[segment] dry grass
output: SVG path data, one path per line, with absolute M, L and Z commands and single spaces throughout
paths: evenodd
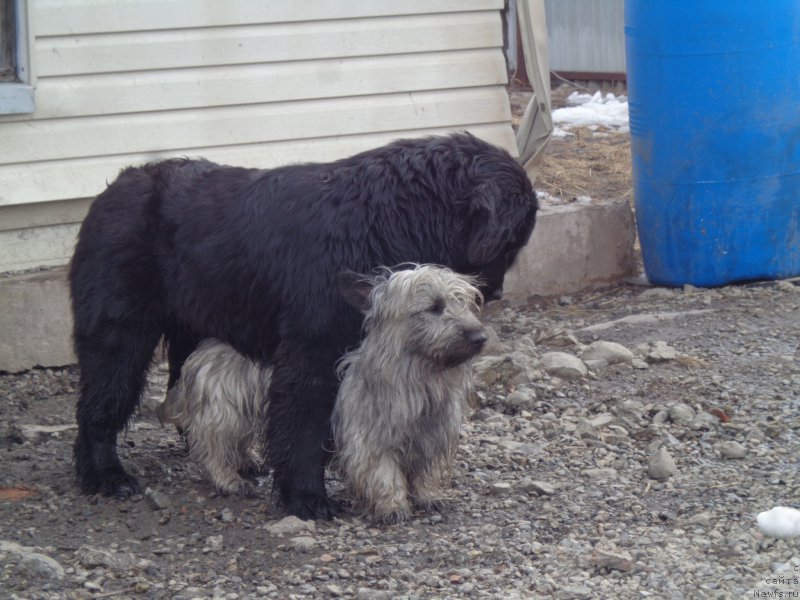
M 576 128 L 568 137 L 551 139 L 537 174 L 536 185 L 537 190 L 546 192 L 555 199 L 549 203 L 568 203 L 581 196 L 587 196 L 593 199 L 632 199 L 630 140 L 629 134 L 609 131 L 601 128 L 593 132 L 587 128 Z M 530 95 L 530 91 L 511 89 L 510 94 L 514 124 L 519 122 Z M 554 108 L 564 106 L 564 100 L 575 88 L 563 84 L 552 91 L 551 101 Z

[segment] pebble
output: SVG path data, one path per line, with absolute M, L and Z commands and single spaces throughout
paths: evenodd
M 598 567 L 603 567 L 625 572 L 633 570 L 634 564 L 633 559 L 631 555 L 616 548 L 606 548 L 598 546 L 593 550 L 590 561 L 593 566 Z
M 290 539 L 290 545 L 292 549 L 298 551 L 302 552 L 306 552 L 312 548 L 317 544 L 317 540 L 310 536 L 297 536 Z
M 580 438 L 597 438 L 598 436 L 597 428 L 592 424 L 590 420 L 586 419 L 580 419 L 577 424 L 575 428 L 575 435 Z
M 525 478 L 520 483 L 520 489 L 526 492 L 532 492 L 541 495 L 550 496 L 554 494 L 556 490 L 554 486 L 548 483 L 542 481 L 532 480 Z
M 673 360 L 678 357 L 676 350 L 663 341 L 656 341 L 651 347 L 647 355 L 648 359 L 653 362 L 659 362 Z
M 81 565 L 85 568 L 103 567 L 118 570 L 125 570 L 131 568 L 135 563 L 135 558 L 129 555 L 120 554 L 106 550 L 84 545 L 79 548 L 76 552 L 76 557 Z
M 688 518 L 685 522 L 689 525 L 692 525 L 705 527 L 709 527 L 711 524 L 711 515 L 707 512 L 700 512 Z
M 496 482 L 489 485 L 488 488 L 490 493 L 496 496 L 504 496 L 510 494 L 512 491 L 512 487 L 510 483 L 504 482 Z
M 728 459 L 742 459 L 746 457 L 747 453 L 747 448 L 739 442 L 733 441 L 723 441 L 716 446 L 722 456 Z
M 288 516 L 266 527 L 270 535 L 277 537 L 291 536 L 296 535 L 302 532 L 313 532 L 317 529 L 314 521 L 310 521 L 302 520 L 294 516 Z
M 677 473 L 677 467 L 673 458 L 667 450 L 662 446 L 649 458 L 647 471 L 650 478 L 657 480 L 664 480 L 669 478 Z
M 22 545 L 16 542 L 4 540 L 0 540 L 0 555 L 5 554 L 9 554 L 15 556 L 18 560 L 19 567 L 33 577 L 42 577 L 48 579 L 62 580 L 65 576 L 65 568 L 56 560 L 30 547 Z
M 559 600 L 580 600 L 586 598 L 590 598 L 592 595 L 592 590 L 588 587 L 577 585 L 568 585 L 558 590 L 555 597 Z
M 576 380 L 586 376 L 588 372 L 586 365 L 578 358 L 570 354 L 562 352 L 549 352 L 541 355 L 541 366 L 548 374 L 556 376 L 569 381 Z
M 599 481 L 613 479 L 618 477 L 618 471 L 613 468 L 608 467 L 604 468 L 599 468 L 585 469 L 582 473 L 591 479 Z
M 615 422 L 616 418 L 613 414 L 609 413 L 601 413 L 591 418 L 589 421 L 592 426 L 598 429 L 605 427 Z
M 691 424 L 695 417 L 695 412 L 691 407 L 684 403 L 677 403 L 669 406 L 668 411 L 670 420 L 681 425 L 687 425 Z
M 148 506 L 155 510 L 164 510 L 170 508 L 172 505 L 172 501 L 168 495 L 150 487 L 147 487 L 144 491 L 144 496 L 147 502 Z
M 337 585 L 333 584 L 329 584 L 324 587 L 325 591 L 332 597 L 341 597 L 345 594 L 342 588 Z
M 581 358 L 585 361 L 589 360 L 596 361 L 601 360 L 610 365 L 621 363 L 631 363 L 634 359 L 634 354 L 627 348 L 619 343 L 599 340 L 592 343 L 582 351 Z

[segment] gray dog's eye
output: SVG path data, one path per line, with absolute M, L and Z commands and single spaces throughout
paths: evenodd
M 427 311 L 433 314 L 439 315 L 444 312 L 445 304 L 443 298 L 436 298 L 433 302 L 428 308 Z

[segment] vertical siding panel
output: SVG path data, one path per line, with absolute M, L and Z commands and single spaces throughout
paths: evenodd
M 545 0 L 548 28 L 551 70 L 560 72 L 603 73 L 625 73 L 625 63 L 624 38 L 624 0 Z

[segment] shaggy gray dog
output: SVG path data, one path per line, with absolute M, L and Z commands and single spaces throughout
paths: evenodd
M 267 398 L 271 369 L 263 369 L 219 340 L 210 338 L 201 342 L 184 364 L 180 381 L 168 392 L 167 399 L 156 410 L 162 424 L 173 423 L 184 433 L 189 447 L 190 455 L 205 467 L 213 484 L 221 495 L 237 494 L 245 496 L 255 496 L 255 486 L 240 475 L 257 473 L 257 464 L 252 455 L 252 448 L 259 436 L 265 411 L 262 399 Z
M 390 523 L 406 520 L 413 506 L 425 509 L 441 509 L 445 504 L 443 489 L 457 445 L 465 407 L 472 388 L 471 359 L 481 351 L 487 338 L 483 327 L 475 315 L 479 294 L 474 281 L 444 268 L 421 266 L 413 270 L 395 272 L 374 281 L 369 292 L 361 295 L 365 318 L 365 337 L 361 345 L 343 358 L 339 368 L 343 376 L 332 418 L 336 450 L 335 465 L 343 474 L 355 497 L 356 506 L 372 517 Z M 358 305 L 358 296 L 349 295 L 350 302 Z M 357 285 L 343 288 L 357 291 Z
M 428 510 L 444 507 L 444 488 L 457 444 L 464 408 L 471 391 L 471 359 L 481 351 L 487 337 L 475 313 L 480 295 L 473 280 L 441 267 L 422 265 L 415 268 L 366 277 L 352 273 L 339 275 L 339 283 L 345 299 L 365 313 L 365 336 L 360 346 L 345 355 L 338 367 L 342 380 L 332 420 L 336 451 L 334 464 L 354 494 L 356 507 L 373 518 L 389 523 L 407 520 L 413 506 Z M 185 430 L 192 454 L 203 464 L 220 493 L 253 494 L 253 486 L 236 472 L 250 466 L 249 449 L 258 437 L 259 416 L 265 414 L 266 407 L 259 404 L 264 386 L 269 386 L 269 369 L 262 369 L 219 340 L 205 340 L 183 366 L 181 377 L 158 412 L 162 422 L 172 422 Z

